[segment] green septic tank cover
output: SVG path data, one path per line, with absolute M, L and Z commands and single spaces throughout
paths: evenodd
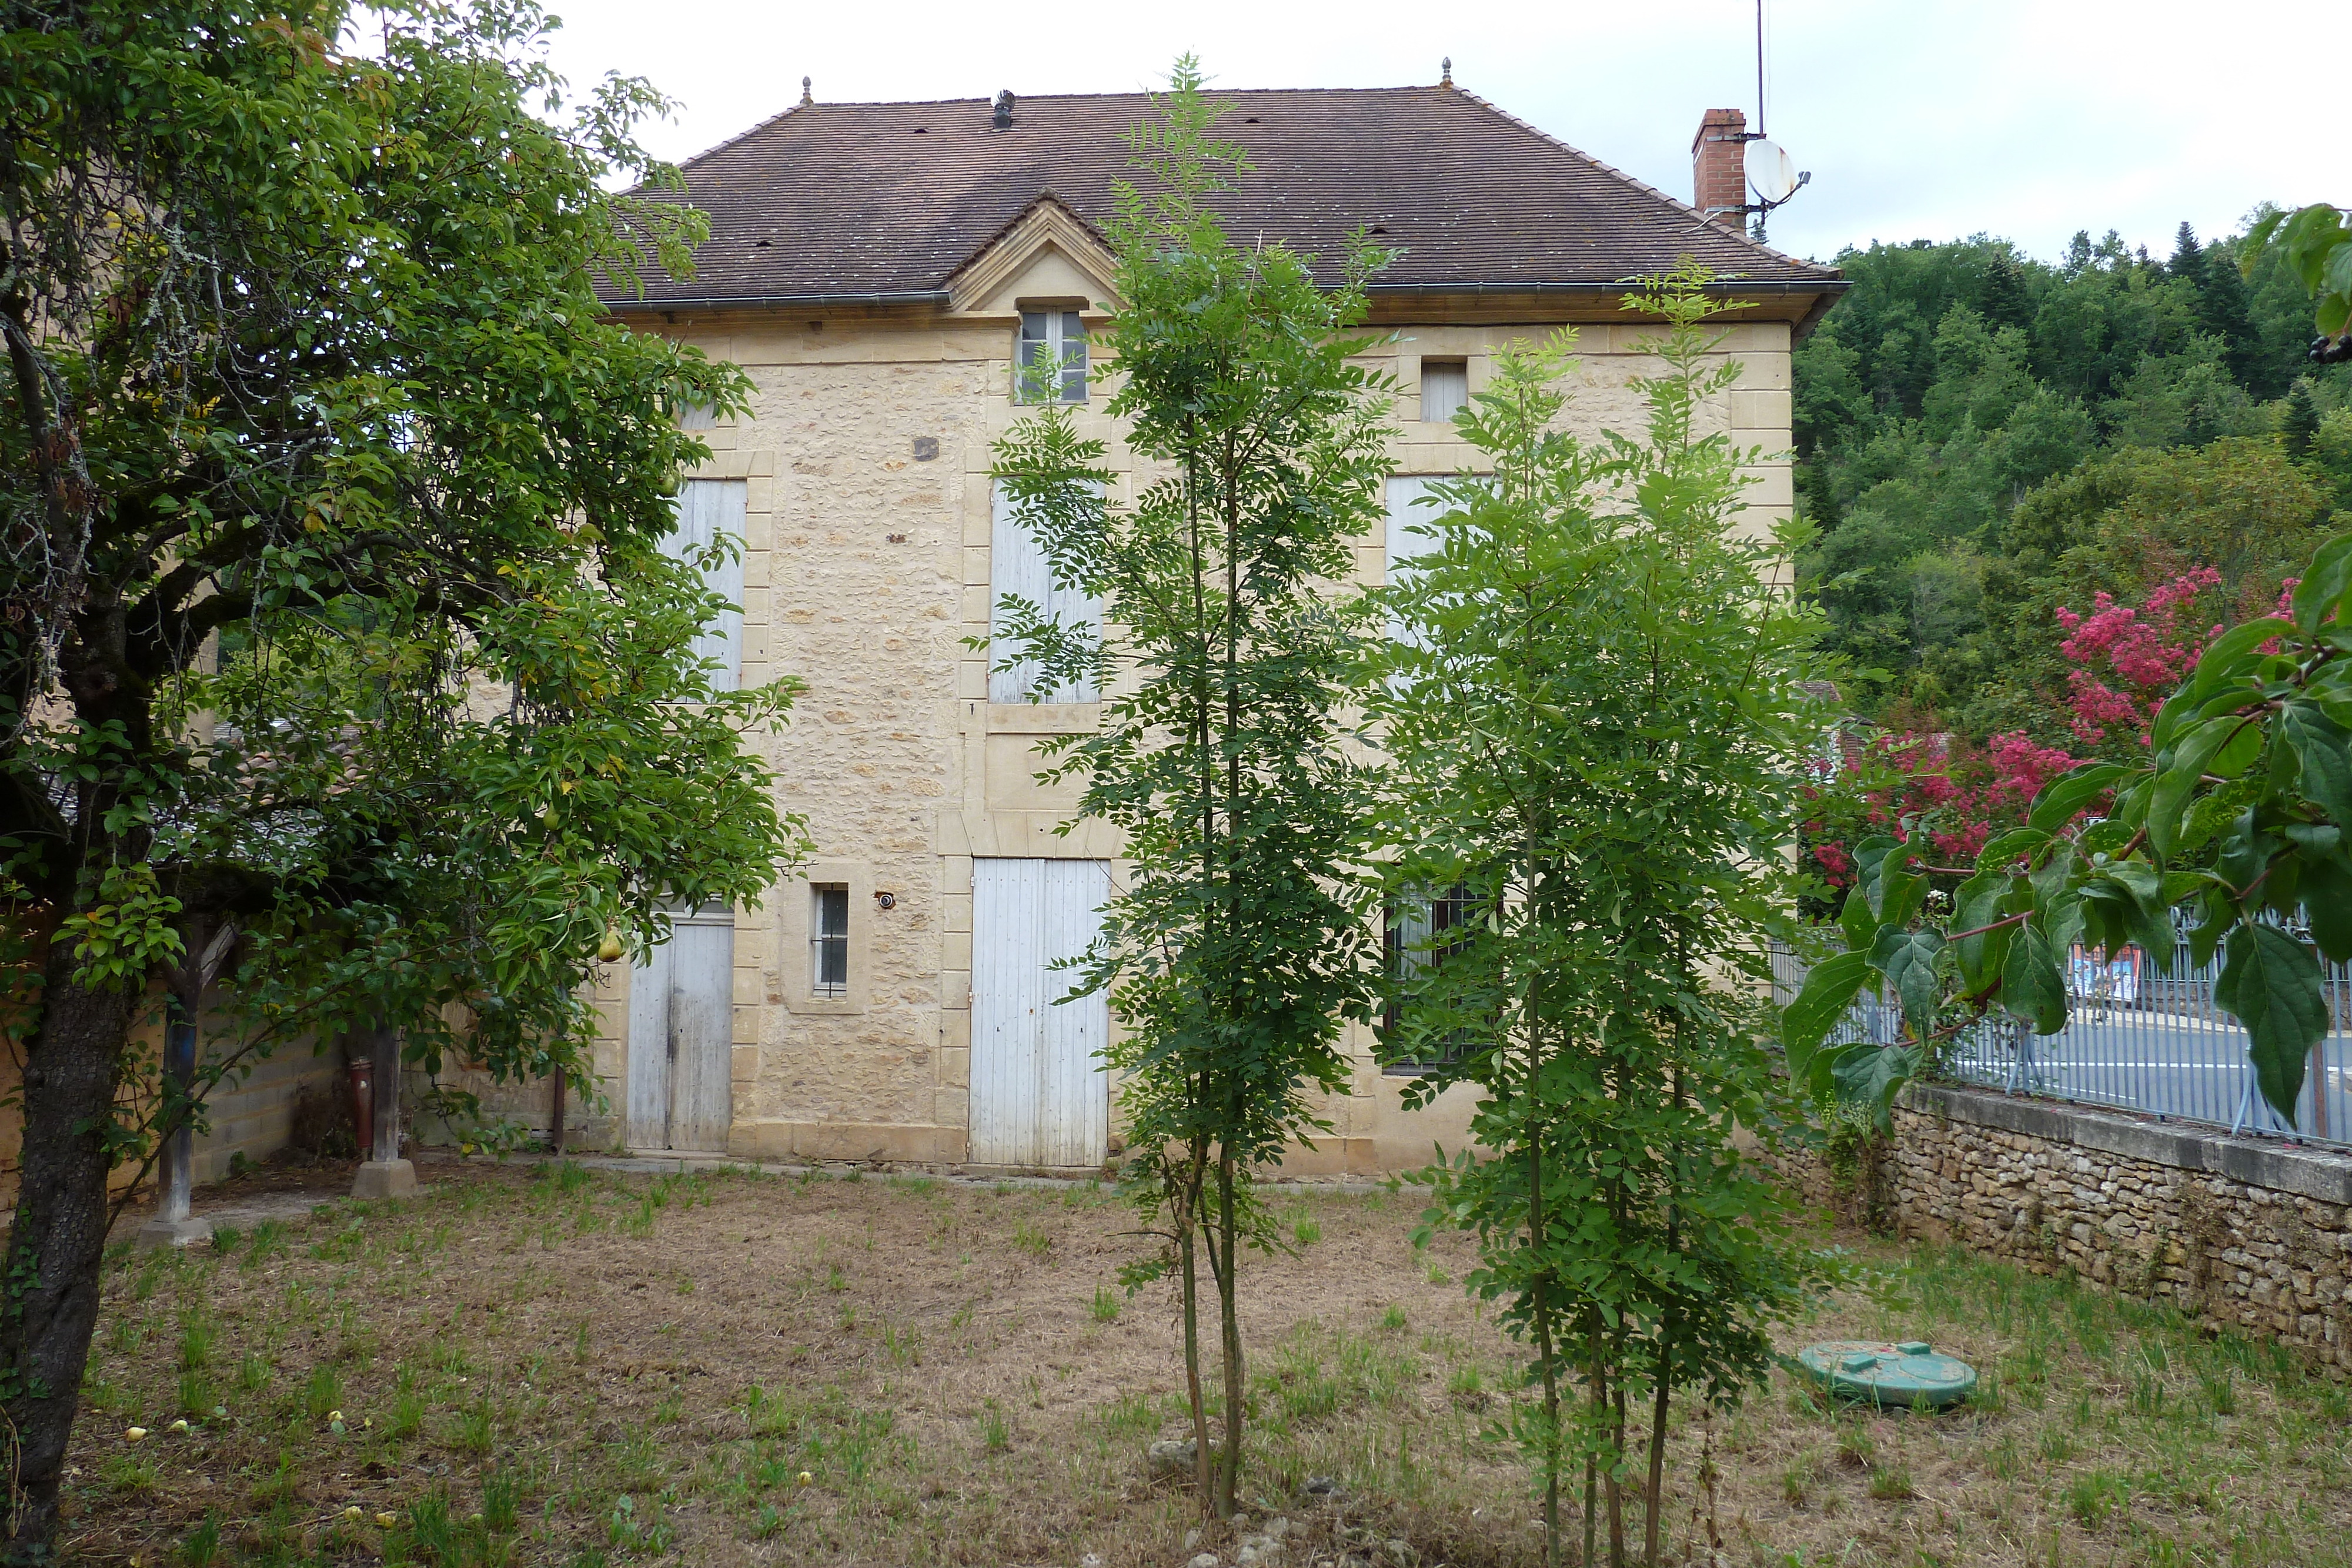
M 1942 1408 L 1964 1400 L 1978 1384 L 1978 1373 L 1966 1363 L 1934 1352 L 1927 1343 L 1915 1342 L 1826 1342 L 1807 1346 L 1798 1353 L 1797 1364 L 1839 1396 L 1873 1402 L 1884 1407 L 1914 1407 L 1923 1400 L 1929 1407 Z

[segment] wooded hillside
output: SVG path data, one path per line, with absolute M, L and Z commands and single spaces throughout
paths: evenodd
M 1856 712 L 1904 729 L 1955 731 L 1975 740 L 2020 729 L 2048 744 L 2071 744 L 2062 610 L 2090 616 L 2102 591 L 2128 605 L 2196 573 L 2183 620 L 2230 621 L 2274 601 L 2282 580 L 2352 507 L 2352 366 L 2310 364 L 2310 298 L 2271 253 L 2242 277 L 2240 235 L 2202 246 L 2186 223 L 2165 260 L 2079 232 L 2063 258 L 2047 264 L 1989 236 L 1850 250 L 1834 258 L 1855 286 L 1795 354 L 1799 507 L 1822 531 L 1800 562 L 1832 623 L 1832 647 L 1852 664 L 1843 685 Z

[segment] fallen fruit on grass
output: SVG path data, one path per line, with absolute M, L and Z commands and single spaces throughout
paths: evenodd
M 148 1434 L 146 1428 L 135 1426 L 128 1428 L 125 1433 L 126 1441 L 135 1443 L 143 1439 Z
M 167 1429 L 172 1432 L 178 1433 L 184 1433 L 190 1429 L 189 1424 L 184 1417 L 174 1420 Z
M 362 1516 L 362 1510 L 358 1505 L 349 1505 L 342 1511 L 342 1517 L 347 1520 L 357 1521 Z
M 341 1423 L 343 1419 L 343 1414 L 339 1408 L 329 1411 L 328 1417 L 330 1423 Z
M 387 1529 L 391 1528 L 396 1523 L 394 1515 L 389 1512 L 378 1512 L 374 1517 L 374 1522 L 380 1527 Z
M 812 1485 L 814 1481 L 814 1475 L 806 1469 L 798 1474 L 797 1482 L 798 1486 L 806 1487 Z

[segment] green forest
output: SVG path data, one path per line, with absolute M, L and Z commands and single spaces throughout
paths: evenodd
M 2271 248 L 2242 275 L 2243 234 L 2203 244 L 2184 223 L 2168 258 L 2078 233 L 2062 258 L 2046 263 L 1990 236 L 1850 249 L 1834 258 L 1853 286 L 1794 354 L 1796 476 L 1799 513 L 1817 529 L 1800 558 L 1801 572 L 1826 614 L 1845 700 L 1856 715 L 1898 731 L 1948 732 L 1979 744 L 2003 731 L 2079 752 L 2084 732 L 2069 685 L 2066 617 L 2094 614 L 2103 591 L 2123 607 L 2178 598 L 2180 624 L 2197 632 L 2271 608 L 2284 580 L 2352 510 L 2352 366 L 2311 363 L 2312 298 Z

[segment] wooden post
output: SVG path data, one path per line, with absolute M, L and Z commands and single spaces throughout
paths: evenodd
M 398 1030 L 383 1027 L 380 1021 L 368 1033 L 372 1063 L 373 1124 L 371 1155 L 355 1174 L 353 1197 L 365 1199 L 410 1197 L 419 1190 L 413 1164 L 399 1154 L 399 1124 L 401 1037 Z

